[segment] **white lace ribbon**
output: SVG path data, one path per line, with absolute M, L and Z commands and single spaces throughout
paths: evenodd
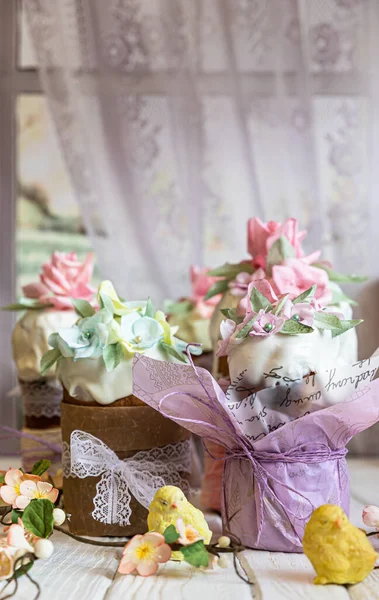
M 181 477 L 180 472 L 191 472 L 190 441 L 186 441 L 144 451 L 140 451 L 131 457 L 123 460 L 119 459 L 116 454 L 99 439 L 90 434 L 80 430 L 75 430 L 71 433 L 70 444 L 70 449 L 66 443 L 63 454 L 64 462 L 64 477 L 71 476 L 83 479 L 90 476 L 102 476 L 97 484 L 92 515 L 95 520 L 108 524 L 129 525 L 132 512 L 130 508 L 131 494 L 143 507 L 148 508 L 156 491 L 164 485 L 175 485 L 188 492 L 188 482 Z

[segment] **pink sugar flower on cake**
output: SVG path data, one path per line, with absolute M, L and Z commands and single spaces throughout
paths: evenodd
M 209 270 L 207 267 L 202 268 L 192 265 L 190 269 L 190 275 L 192 287 L 192 292 L 189 299 L 195 306 L 201 318 L 208 319 L 212 316 L 215 307 L 220 300 L 220 296 L 218 295 L 206 300 L 204 298 L 211 287 L 218 279 L 217 277 L 213 277 L 207 274 Z
M 93 270 L 93 253 L 88 254 L 83 263 L 78 260 L 75 251 L 67 254 L 60 252 L 54 252 L 49 262 L 43 264 L 39 282 L 29 284 L 23 287 L 23 292 L 25 297 L 38 300 L 41 304 L 51 305 L 58 310 L 72 309 L 72 305 L 71 298 L 79 298 L 85 300 L 92 301 L 94 296 L 95 290 L 90 284 Z
M 329 281 L 328 274 L 323 270 L 308 264 L 302 259 L 289 258 L 279 265 L 274 265 L 272 269 L 272 284 L 277 294 L 290 294 L 290 298 L 294 298 L 299 295 L 313 285 L 317 286 L 315 294 L 316 299 L 323 307 L 332 302 L 332 293 L 329 287 Z
M 297 258 L 303 257 L 304 253 L 301 246 L 301 243 L 306 235 L 307 231 L 298 231 L 298 224 L 297 219 L 289 218 L 282 224 L 272 221 L 264 223 L 259 218 L 255 217 L 248 220 L 248 250 L 253 258 L 253 265 L 257 268 L 259 267 L 266 268 L 266 259 L 269 250 L 276 240 L 282 236 L 286 237 L 295 250 Z
M 122 574 L 129 574 L 135 571 L 141 576 L 146 577 L 154 574 L 157 570 L 160 563 L 166 563 L 171 557 L 171 548 L 165 541 L 164 535 L 154 532 L 149 532 L 143 535 L 135 535 L 126 545 L 123 552 L 123 555 L 118 568 L 118 572 Z

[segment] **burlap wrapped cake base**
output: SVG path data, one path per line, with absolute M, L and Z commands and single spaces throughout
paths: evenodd
M 189 432 L 152 409 L 133 396 L 122 399 L 108 406 L 93 406 L 73 404 L 76 400 L 68 397 L 67 391 L 61 409 L 62 440 L 69 445 L 71 433 L 77 429 L 87 432 L 98 438 L 111 449 L 122 459 L 132 456 L 139 451 L 179 443 L 189 438 Z M 71 515 L 69 522 L 70 530 L 77 535 L 100 536 L 129 536 L 147 531 L 147 510 L 132 497 L 130 505 L 132 512 L 129 526 L 123 527 L 117 524 L 106 524 L 93 519 L 92 514 L 94 508 L 93 499 L 96 494 L 96 485 L 101 477 L 89 477 L 82 479 L 75 477 L 64 477 L 63 487 L 64 491 L 64 507 L 66 512 Z

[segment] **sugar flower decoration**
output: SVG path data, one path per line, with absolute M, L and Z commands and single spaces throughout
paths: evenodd
M 26 552 L 33 552 L 33 547 L 29 542 L 26 537 L 26 532 L 22 521 L 19 517 L 17 524 L 15 523 L 10 526 L 8 530 L 7 537 L 7 542 L 10 547 L 23 550 Z
M 30 501 L 21 491 L 22 484 L 27 482 L 32 483 L 40 482 L 40 477 L 34 475 L 24 474 L 21 470 L 10 468 L 5 475 L 5 485 L 2 485 L 0 489 L 0 494 L 2 499 L 6 504 L 10 505 L 15 509 L 23 510 Z
M 126 545 L 124 549 L 122 558 L 119 565 L 118 570 L 121 574 L 128 574 L 136 571 L 140 576 L 147 577 L 154 574 L 157 570 L 160 563 L 166 563 L 171 557 L 171 548 L 165 541 L 164 535 L 154 532 L 150 532 L 143 535 L 135 535 Z
M 66 254 L 61 252 L 54 252 L 50 260 L 42 265 L 42 270 L 39 278 L 39 282 L 29 284 L 23 287 L 23 291 L 25 298 L 34 299 L 42 304 L 50 305 L 59 310 L 69 309 L 72 308 L 71 298 L 78 298 L 90 301 L 94 298 L 95 289 L 90 285 L 93 269 L 93 254 L 88 254 L 84 261 L 80 262 L 74 252 Z
M 8 579 L 13 575 L 14 567 L 14 557 L 12 552 L 10 548 L 1 545 L 0 550 L 0 581 Z
M 253 258 L 254 267 L 266 267 L 266 260 L 268 252 L 273 244 L 282 236 L 285 237 L 294 249 L 297 258 L 305 256 L 301 244 L 306 235 L 307 231 L 298 231 L 298 223 L 296 219 L 292 218 L 288 219 L 282 224 L 272 221 L 265 223 L 255 217 L 248 220 L 248 250 Z
M 137 312 L 133 312 L 128 315 L 123 316 L 121 319 L 121 328 L 120 335 L 122 339 L 131 350 L 137 350 L 142 351 L 150 348 L 161 341 L 164 336 L 164 329 L 161 323 L 152 317 L 144 316 Z
M 369 505 L 364 508 L 362 515 L 362 519 L 365 525 L 369 527 L 373 527 L 379 529 L 379 507 L 373 505 Z
M 184 523 L 183 519 L 179 518 L 176 522 L 176 529 L 180 536 L 177 541 L 184 546 L 192 544 L 200 540 L 204 539 L 199 533 L 192 525 Z
M 210 319 L 214 311 L 215 307 L 218 303 L 220 299 L 219 294 L 209 299 L 205 299 L 205 297 L 212 286 L 219 279 L 209 275 L 209 267 L 200 268 L 192 265 L 190 269 L 190 275 L 192 287 L 191 295 L 189 299 L 202 319 Z
M 20 508 L 25 509 L 32 499 L 46 499 L 50 500 L 53 504 L 56 502 L 58 495 L 58 489 L 54 488 L 51 483 L 40 481 L 24 480 L 20 485 L 20 493 L 19 500 L 18 504 L 21 504 Z

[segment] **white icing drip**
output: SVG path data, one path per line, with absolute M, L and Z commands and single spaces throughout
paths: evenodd
M 47 351 L 51 349 L 48 343 L 48 336 L 63 327 L 71 327 L 78 320 L 78 315 L 72 310 L 58 311 L 50 309 L 44 310 L 28 310 L 17 322 L 12 335 L 13 357 L 16 364 L 19 379 L 26 381 L 32 381 L 41 378 L 40 365 L 41 358 Z M 54 377 L 55 370 L 53 367 L 49 373 L 49 377 Z
M 90 358 L 78 359 L 75 363 L 72 358 L 66 358 L 62 357 L 58 360 L 57 367 L 57 376 L 71 396 L 87 402 L 95 401 L 102 405 L 108 405 L 121 398 L 131 395 L 133 386 L 132 377 L 132 368 L 133 358 L 123 358 L 120 363 L 113 371 L 107 372 L 105 366 L 104 361 L 102 357 L 95 359 Z M 154 359 L 169 362 L 180 362 L 156 345 L 145 352 L 145 355 Z

